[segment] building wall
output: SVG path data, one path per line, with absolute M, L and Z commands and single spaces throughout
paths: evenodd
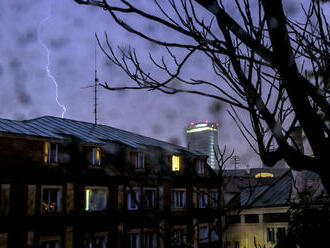
M 233 224 L 229 225 L 224 234 L 224 247 L 231 248 L 252 248 L 259 247 L 272 248 L 275 246 L 277 239 L 277 233 L 280 228 L 285 228 L 286 232 L 288 228 L 288 219 L 282 218 L 279 220 L 274 219 L 270 219 L 264 216 L 272 214 L 279 216 L 283 214 L 287 214 L 288 207 L 270 207 L 268 208 L 262 208 L 246 209 L 239 213 L 240 223 Z M 245 215 L 258 215 L 258 223 L 246 223 Z M 274 241 L 269 241 L 267 229 L 274 229 Z

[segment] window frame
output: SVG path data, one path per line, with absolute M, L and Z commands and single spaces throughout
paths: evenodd
M 108 243 L 108 233 L 106 232 L 96 232 L 94 233 L 85 233 L 84 243 L 84 247 L 87 247 L 88 244 L 87 241 L 94 238 L 100 238 L 102 237 L 105 243 L 101 246 L 105 248 L 106 248 Z
M 184 244 L 186 243 L 187 239 L 187 229 L 186 225 L 182 225 L 180 226 L 174 226 L 171 233 L 172 233 L 171 237 L 173 237 L 173 243 L 177 245 Z M 180 237 L 176 237 L 177 235 L 178 233 Z
M 40 213 L 43 215 L 54 214 L 58 214 L 62 212 L 63 200 L 63 186 L 59 185 L 43 185 L 41 186 L 40 209 Z M 43 208 L 44 192 L 45 189 L 54 190 L 58 190 L 57 196 L 56 203 L 56 211 L 53 212 L 49 211 L 45 211 L 44 206 Z
M 44 164 L 53 165 L 57 165 L 59 162 L 58 155 L 58 151 L 59 143 L 55 142 L 51 142 L 47 141 L 45 143 L 44 141 L 43 154 L 43 160 Z M 54 161 L 52 161 L 52 152 L 54 148 L 51 147 L 55 145 L 55 154 Z
M 128 240 L 128 248 L 140 248 L 141 246 L 141 237 L 140 230 L 131 230 L 127 232 L 128 237 L 127 242 Z M 131 235 L 133 235 L 133 233 L 137 237 L 135 242 L 135 246 L 132 245 Z
M 146 209 L 155 209 L 157 206 L 157 188 L 155 187 L 147 187 L 143 188 L 143 208 Z M 154 192 L 152 200 L 152 207 L 147 207 L 146 200 L 146 194 L 145 192 L 148 191 L 152 191 Z M 150 200 L 149 198 L 148 201 Z
M 42 247 L 42 244 L 45 242 L 53 241 L 57 241 L 58 243 L 58 247 L 56 248 L 61 248 L 61 236 L 59 235 L 55 235 L 53 236 L 41 236 L 39 239 L 39 247 Z
M 109 191 L 108 187 L 100 186 L 85 186 L 84 191 L 85 198 L 84 199 L 84 211 L 87 212 L 95 212 L 106 211 L 108 207 L 109 195 Z M 87 202 L 87 198 L 92 198 L 89 196 L 87 197 L 87 190 L 90 190 L 92 192 L 94 190 L 104 190 L 106 194 L 105 195 L 105 207 L 102 209 L 88 209 Z M 89 203 L 88 205 L 94 205 L 90 203 Z
M 209 225 L 207 224 L 199 224 L 198 227 L 198 241 L 200 244 L 203 243 L 209 243 L 210 237 L 209 238 L 210 230 Z M 204 237 L 201 237 L 201 229 L 206 229 L 206 237 L 202 236 Z
M 275 228 L 273 227 L 268 227 L 266 228 L 267 236 L 267 242 L 274 243 L 275 241 Z
M 140 170 L 146 169 L 145 168 L 145 152 L 141 151 L 137 151 L 136 153 L 135 162 L 135 169 Z M 141 160 L 139 159 L 142 158 Z
M 201 189 L 199 189 L 197 193 L 198 207 L 198 208 L 203 209 L 207 208 L 209 203 L 208 194 L 208 190 L 203 188 Z
M 197 169 L 196 167 L 197 174 L 201 176 L 205 175 L 205 160 L 203 159 L 197 159 L 196 165 Z
M 175 173 L 182 172 L 182 156 L 178 154 L 173 154 L 171 157 L 171 171 Z
M 126 200 L 127 210 L 139 210 L 141 201 L 141 189 L 138 187 L 127 187 L 126 190 Z M 132 199 L 132 195 L 131 193 L 132 191 L 135 192 L 135 196 L 136 200 Z M 132 203 L 134 204 L 132 207 Z M 136 194 L 137 192 L 137 196 Z
M 147 248 L 156 248 L 157 246 L 157 242 L 156 233 L 151 229 L 143 229 L 142 236 L 141 234 L 142 242 L 142 247 Z M 148 243 L 146 243 L 146 239 L 145 235 L 148 233 L 149 235 L 151 232 L 152 236 L 152 242 L 151 247 L 149 241 L 151 240 L 149 239 L 148 238 Z
M 186 189 L 184 188 L 173 188 L 171 194 L 172 192 L 171 199 L 172 205 L 171 203 L 172 208 L 177 209 L 182 209 L 186 208 Z M 179 197 L 175 197 L 175 193 L 176 194 L 179 193 L 183 193 L 183 198 L 180 194 Z M 184 203 L 182 205 L 177 202 L 178 198 L 179 199 L 179 203 L 182 202 Z
M 95 146 L 90 148 L 92 149 L 91 150 L 89 156 L 89 167 L 94 168 L 101 168 L 102 166 L 102 151 L 101 147 Z M 97 153 L 99 153 L 98 156 L 99 157 L 97 160 Z

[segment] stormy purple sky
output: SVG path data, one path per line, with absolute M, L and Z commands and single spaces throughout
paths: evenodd
M 131 43 L 144 59 L 149 51 L 157 56 L 162 53 L 158 48 L 125 31 L 115 23 L 107 13 L 98 8 L 77 5 L 73 0 L 36 0 L 32 1 L 20 0 L 0 0 L 0 118 L 4 118 L 20 120 L 33 118 L 45 115 L 61 116 L 62 110 L 56 102 L 54 84 L 47 74 L 46 68 L 47 60 L 47 53 L 40 41 L 48 46 L 50 53 L 50 71 L 58 83 L 58 94 L 60 103 L 68 107 L 64 117 L 84 121 L 93 122 L 93 88 L 85 88 L 92 83 L 94 74 L 94 33 L 98 32 L 102 41 L 104 30 L 108 33 L 112 46 L 118 45 L 126 47 Z M 229 149 L 234 149 L 240 157 L 242 164 L 248 164 L 252 167 L 260 166 L 260 162 L 256 155 L 251 151 L 226 111 L 227 106 L 217 104 L 208 98 L 192 95 L 165 95 L 159 92 L 133 91 L 124 91 L 116 92 L 99 89 L 99 123 L 116 127 L 159 139 L 185 145 L 184 127 L 192 121 L 215 121 L 220 123 L 219 138 L 220 147 L 226 144 Z M 98 56 L 98 66 L 99 78 L 101 82 L 118 83 L 124 83 L 130 80 L 99 51 Z M 187 73 L 202 75 L 207 79 L 212 80 L 213 75 L 209 75 L 203 60 L 196 58 L 191 63 Z M 141 29 L 152 33 L 157 37 L 168 35 L 165 30 L 141 21 L 138 25 Z M 148 8 L 146 4 L 148 0 L 138 1 Z M 295 8 L 291 3 L 290 8 Z M 147 69 L 150 64 L 146 63 Z

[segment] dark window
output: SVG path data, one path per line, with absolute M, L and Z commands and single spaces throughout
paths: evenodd
M 277 240 L 278 240 L 284 237 L 286 233 L 286 229 L 283 227 L 279 228 L 277 228 Z
M 240 223 L 240 216 L 238 215 L 230 215 L 226 216 L 226 223 L 229 224 L 236 224 Z
M 235 241 L 234 246 L 234 248 L 239 248 L 240 246 L 240 245 L 239 241 Z
M 144 208 L 149 208 L 147 209 L 155 208 L 156 191 L 155 189 L 144 189 Z
M 185 208 L 185 190 L 181 190 L 177 189 L 179 190 L 173 190 L 172 193 L 172 207 L 175 208 Z
M 270 214 L 265 214 L 263 215 L 263 219 L 264 223 L 268 223 L 281 222 L 287 222 L 289 221 L 289 217 L 288 213 L 272 213 Z
M 212 204 L 210 204 L 212 208 L 217 208 L 218 206 L 218 191 L 211 191 L 210 196 L 210 203 Z
M 181 244 L 185 243 L 186 239 L 185 234 L 185 229 L 183 228 L 178 228 L 180 229 L 176 229 L 173 231 L 173 235 L 172 237 L 173 243 L 177 246 Z
M 259 218 L 258 214 L 248 214 L 246 215 L 245 216 L 245 223 L 257 223 L 259 222 Z
M 136 153 L 136 157 L 135 168 L 138 169 L 143 169 L 144 167 L 144 153 L 142 152 L 138 152 Z
M 106 248 L 106 237 L 102 236 L 97 236 L 93 237 L 90 237 L 86 239 L 86 243 L 85 248 Z
M 198 159 L 197 162 L 197 173 L 200 175 L 204 175 L 205 171 L 205 161 L 201 159 Z
M 129 248 L 139 248 L 140 246 L 140 242 L 139 233 L 129 233 Z
M 60 241 L 58 240 L 48 240 L 46 241 L 42 241 L 40 247 L 41 248 L 60 248 Z
M 143 247 L 146 248 L 155 248 L 156 246 L 155 236 L 154 232 L 150 232 L 152 231 L 148 232 L 144 232 L 143 235 Z
M 267 228 L 267 241 L 270 242 L 275 242 L 275 235 L 274 228 Z

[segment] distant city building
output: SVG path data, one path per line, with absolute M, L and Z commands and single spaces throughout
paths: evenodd
M 186 129 L 186 133 L 187 145 L 188 149 L 195 150 L 203 153 L 209 156 L 208 160 L 208 164 L 214 169 L 218 169 L 216 158 L 216 153 L 218 149 L 218 130 L 219 124 L 206 121 L 198 123 L 191 122 Z

